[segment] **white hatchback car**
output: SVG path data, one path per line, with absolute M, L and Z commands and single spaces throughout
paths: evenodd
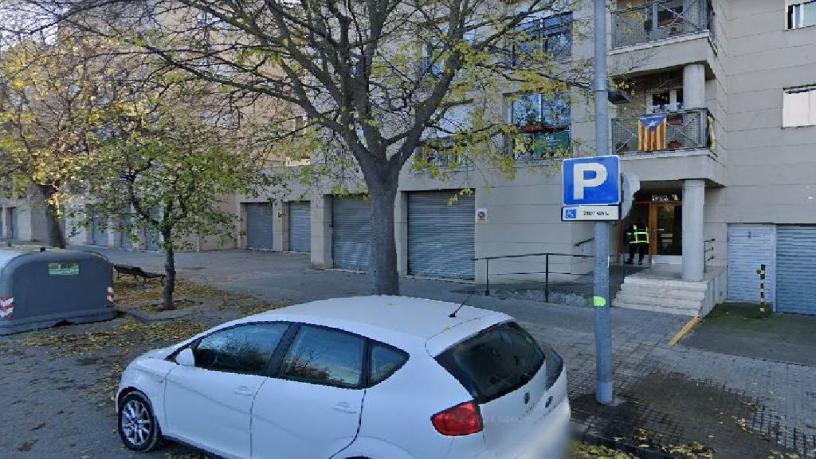
M 283 308 L 223 324 L 179 344 L 147 353 L 132 361 L 123 374 L 116 398 L 121 440 L 131 450 L 148 451 L 166 437 L 221 456 L 241 458 L 386 458 L 562 458 L 567 441 L 570 412 L 563 361 L 554 350 L 541 346 L 508 315 L 445 302 L 404 297 L 372 296 L 326 300 Z

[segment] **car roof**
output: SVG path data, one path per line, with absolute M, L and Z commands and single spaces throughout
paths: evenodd
M 286 307 L 251 316 L 241 321 L 286 321 L 306 323 L 336 328 L 358 334 L 405 349 L 409 347 L 423 347 L 433 338 L 435 348 L 457 342 L 463 338 L 495 323 L 507 321 L 511 318 L 505 314 L 464 305 L 453 318 L 448 316 L 461 305 L 454 303 L 427 299 L 397 296 L 360 296 L 323 300 Z

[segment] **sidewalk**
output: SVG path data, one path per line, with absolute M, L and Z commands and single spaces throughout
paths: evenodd
M 541 341 L 553 344 L 564 357 L 568 368 L 570 398 L 573 405 L 573 420 L 587 432 L 632 445 L 647 445 L 668 450 L 681 458 L 694 441 L 713 449 L 717 458 L 773 457 L 773 452 L 796 452 L 803 458 L 816 459 L 816 367 L 747 356 L 732 355 L 680 345 L 669 347 L 668 342 L 684 323 L 686 318 L 650 312 L 618 309 L 612 311 L 616 394 L 623 402 L 615 407 L 601 407 L 594 402 L 594 364 L 593 313 L 589 308 L 483 296 L 477 293 L 468 299 L 468 304 L 501 311 L 513 315 Z M 368 293 L 368 279 L 360 274 L 330 270 L 313 270 L 308 265 L 308 257 L 300 254 L 225 251 L 179 254 L 177 264 L 181 277 L 227 290 L 252 293 L 268 300 L 290 304 L 331 297 L 359 295 Z M 473 290 L 473 284 L 404 278 L 401 282 L 402 294 L 458 302 L 464 301 Z M 162 270 L 162 255 L 93 249 L 107 255 L 113 262 L 137 265 L 150 270 Z

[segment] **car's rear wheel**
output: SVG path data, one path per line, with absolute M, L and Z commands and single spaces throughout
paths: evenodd
M 121 439 L 127 448 L 135 451 L 146 452 L 154 449 L 159 445 L 162 438 L 161 432 L 150 404 L 146 397 L 141 392 L 135 391 L 129 393 L 123 397 L 120 403 L 118 428 Z

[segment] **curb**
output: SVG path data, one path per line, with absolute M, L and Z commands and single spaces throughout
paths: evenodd
M 571 422 L 571 437 L 575 440 L 597 446 L 602 446 L 631 454 L 643 459 L 675 459 L 675 457 L 659 451 L 634 446 L 601 436 L 589 432 L 589 427 L 575 422 Z
M 677 344 L 685 338 L 691 331 L 693 329 L 702 322 L 702 318 L 698 315 L 689 320 L 676 334 L 669 342 L 669 346 L 673 346 Z

